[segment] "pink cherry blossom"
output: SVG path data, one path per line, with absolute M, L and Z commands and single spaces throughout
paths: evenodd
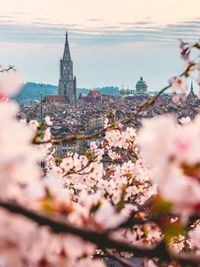
M 12 73 L 3 73 L 0 77 L 0 94 L 4 94 L 8 96 L 16 95 L 21 88 L 23 84 L 23 80 L 20 74 L 14 72 Z
M 9 101 L 8 100 L 8 96 L 4 94 L 0 94 L 0 101 L 5 102 Z
M 176 94 L 175 93 L 172 97 L 172 99 L 173 103 L 178 104 L 180 100 L 180 97 Z
M 200 227 L 198 224 L 193 230 L 189 231 L 189 236 L 191 239 L 192 245 L 193 245 L 197 248 L 199 249 L 200 247 Z
M 185 93 L 187 90 L 187 86 L 185 82 L 184 82 L 182 78 L 176 76 L 169 79 L 169 84 L 170 84 L 173 91 L 173 92 L 177 92 L 178 89 L 179 91 L 180 89 L 181 93 Z

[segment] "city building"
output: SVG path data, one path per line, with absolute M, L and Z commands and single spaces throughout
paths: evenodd
M 101 95 L 102 100 L 98 101 L 98 95 L 92 99 L 97 101 L 92 101 L 78 100 L 75 106 L 64 104 L 61 103 L 61 99 L 57 103 L 58 99 L 54 97 L 47 97 L 46 102 L 43 102 L 43 118 L 49 116 L 54 124 L 51 127 L 52 138 L 61 139 L 67 136 L 77 135 L 92 134 L 103 129 L 105 118 L 111 119 L 110 114 L 115 114 L 117 123 L 123 121 L 121 120 L 127 119 L 137 112 L 142 103 L 153 98 L 149 95 L 138 95 L 134 94 L 132 95 L 128 95 L 124 97 L 116 96 L 107 96 Z M 141 128 L 143 118 L 149 118 L 164 114 L 172 114 L 176 116 L 177 120 L 181 119 L 183 117 L 189 117 L 193 120 L 199 112 L 200 101 L 198 97 L 187 98 L 184 102 L 182 98 L 178 104 L 172 102 L 172 96 L 168 94 L 164 94 L 159 96 L 156 102 L 152 105 L 140 112 L 134 120 L 130 122 L 129 127 L 133 127 L 137 130 Z M 83 140 L 71 143 L 59 145 L 54 147 L 55 155 L 57 157 L 64 157 L 69 150 L 81 154 L 90 146 L 90 140 L 85 141 Z M 27 106 L 21 109 L 18 115 L 18 119 L 27 119 L 27 121 L 34 120 L 40 121 L 41 115 L 40 105 L 34 106 Z M 109 160 L 105 159 L 104 165 L 105 164 L 109 163 Z M 96 94 L 91 93 L 91 96 L 96 96 Z M 83 96 L 80 98 L 87 98 L 87 96 Z
M 64 96 L 71 105 L 75 105 L 76 103 L 76 77 L 73 76 L 73 61 L 72 63 L 70 52 L 68 40 L 68 35 L 66 31 L 65 47 L 64 48 L 63 58 L 60 61 L 60 75 L 59 84 L 58 93 L 60 96 Z
M 95 112 L 93 114 L 92 112 L 88 118 L 86 118 L 86 121 L 84 125 L 85 131 L 85 133 L 90 134 L 91 134 L 96 131 L 101 130 L 104 128 L 104 122 L 106 117 L 103 113 Z
M 65 97 L 61 95 L 47 95 L 43 98 L 43 102 L 49 104 L 49 103 L 52 104 L 57 104 L 55 103 L 62 104 L 60 103 L 64 104 L 67 104 L 67 101 Z
M 89 94 L 88 94 L 86 99 L 84 100 L 87 102 L 94 103 L 101 100 L 102 98 L 102 97 L 101 93 L 97 90 L 90 90 Z
M 101 103 L 105 102 L 105 101 L 113 96 L 106 94 L 101 94 L 100 91 L 96 90 L 90 90 L 90 92 L 86 95 L 82 93 L 79 94 L 78 101 L 83 101 L 85 102 L 94 104 Z
M 120 95 L 123 96 L 128 96 L 133 94 L 133 90 L 130 90 L 127 86 L 127 89 L 124 89 L 124 87 L 122 84 L 122 89 L 120 91 Z
M 136 83 L 136 90 L 135 94 L 138 95 L 146 95 L 148 94 L 147 89 L 148 85 L 147 87 L 146 81 L 143 80 L 143 77 L 139 78 L 141 79 Z

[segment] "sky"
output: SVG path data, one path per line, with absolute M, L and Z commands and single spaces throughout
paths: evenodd
M 41 82 L 57 85 L 59 77 L 59 61 L 63 53 L 66 29 L 68 30 L 71 55 L 74 66 L 74 73 L 77 77 L 77 88 L 93 88 L 107 86 L 122 86 L 134 89 L 141 75 L 146 80 L 150 91 L 156 91 L 165 86 L 171 76 L 179 74 L 183 69 L 183 62 L 180 58 L 178 37 L 185 41 L 192 42 L 200 39 L 200 0 L 121 0 L 31 0 L 0 0 L 0 65 L 14 64 L 23 75 L 26 82 Z M 194 84 L 195 90 L 198 86 Z

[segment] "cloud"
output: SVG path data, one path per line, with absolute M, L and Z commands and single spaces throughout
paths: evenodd
M 66 27 L 69 32 L 69 37 L 72 42 L 82 45 L 112 44 L 127 43 L 144 43 L 148 44 L 149 42 L 160 43 L 174 43 L 178 38 L 182 38 L 185 40 L 190 40 L 199 38 L 200 24 L 200 18 L 196 18 L 193 20 L 185 21 L 175 24 L 169 24 L 164 26 L 157 25 L 150 22 L 140 21 L 133 23 L 123 22 L 113 25 L 102 25 L 98 27 L 95 26 L 85 27 L 79 24 L 70 24 L 66 25 L 61 23 L 52 23 L 47 20 L 43 20 L 42 18 L 35 18 L 36 22 L 22 24 L 6 16 L 6 17 L 0 19 L 0 42 L 16 42 L 39 43 L 49 44 L 50 43 L 63 43 L 65 36 Z M 98 21 L 98 19 L 90 19 L 91 20 Z
M 104 20 L 102 19 L 96 19 L 92 18 L 94 19 L 87 19 L 87 21 L 92 22 L 100 22 Z

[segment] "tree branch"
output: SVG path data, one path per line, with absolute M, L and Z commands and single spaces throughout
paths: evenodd
M 132 246 L 126 242 L 113 240 L 110 235 L 110 232 L 98 232 L 91 230 L 86 230 L 79 228 L 73 226 L 54 219 L 27 209 L 23 207 L 16 204 L 2 201 L 0 201 L 0 207 L 4 208 L 12 213 L 19 214 L 28 218 L 35 222 L 41 226 L 46 226 L 50 227 L 53 232 L 58 233 L 70 233 L 80 237 L 83 239 L 91 242 L 98 245 L 98 247 L 102 249 L 109 248 L 114 248 L 120 251 L 126 251 L 133 252 L 135 256 L 157 257 L 161 257 L 161 258 L 169 261 L 170 257 L 165 246 L 164 242 L 159 243 L 157 247 L 152 249 L 144 249 L 134 246 Z
M 21 215 L 35 222 L 41 226 L 48 226 L 53 232 L 58 233 L 69 233 L 81 237 L 83 240 L 92 242 L 102 249 L 109 248 L 113 248 L 120 252 L 120 251 L 124 251 L 131 252 L 137 257 L 158 258 L 162 261 L 170 262 L 173 259 L 177 260 L 180 264 L 186 265 L 199 266 L 196 264 L 200 262 L 200 256 L 193 253 L 187 253 L 173 254 L 172 251 L 169 252 L 164 241 L 162 241 L 152 248 L 144 248 L 136 246 L 131 245 L 126 242 L 118 240 L 111 239 L 111 232 L 97 232 L 90 230 L 84 230 L 62 222 L 46 216 L 27 209 L 23 207 L 16 204 L 2 201 L 0 201 L 0 207 L 1 207 L 13 213 Z
M 9 72 L 11 70 L 17 71 L 16 70 L 14 66 L 15 65 L 10 65 L 6 68 L 2 68 L 2 70 L 0 67 L 0 73 L 7 72 Z M 1 65 L 1 67 L 2 67 L 2 66 Z
M 118 261 L 122 264 L 124 265 L 122 266 L 131 267 L 136 267 L 135 265 L 126 259 L 122 257 L 121 257 L 117 254 L 113 252 L 109 249 L 105 249 L 106 253 L 108 253 L 109 256 L 114 259 Z

